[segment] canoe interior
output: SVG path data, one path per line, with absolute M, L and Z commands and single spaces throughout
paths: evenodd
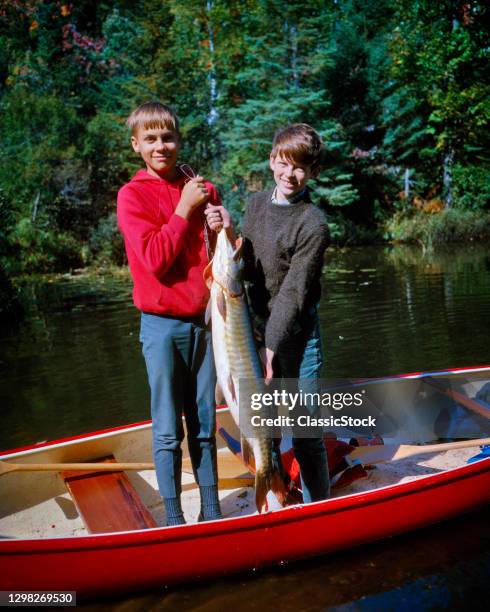
M 0 480 L 1 495 L 0 504 L 0 538 L 38 538 L 89 535 L 60 474 L 53 472 L 12 472 L 2 476 Z M 4 455 L 0 459 L 17 463 L 55 463 L 88 461 L 112 454 L 117 462 L 151 462 L 151 424 L 147 425 L 60 444 L 53 447 Z M 127 470 L 126 475 L 158 526 L 165 526 L 165 516 L 162 501 L 158 490 L 155 471 L 151 470 L 135 472 Z M 221 491 L 222 511 L 225 516 L 236 516 L 254 512 L 253 489 L 246 487 L 242 489 Z M 187 522 L 196 523 L 200 508 L 199 493 L 191 473 L 183 472 L 183 505 Z M 218 456 L 231 455 L 219 438 Z M 236 463 L 235 475 L 242 475 L 246 471 L 233 456 L 232 463 Z M 183 445 L 184 465 L 188 454 L 187 447 Z M 231 476 L 228 460 L 225 470 L 227 475 Z M 226 414 L 224 421 L 232 420 Z
M 13 472 L 0 477 L 0 539 L 30 539 L 88 535 L 86 528 L 68 492 L 61 476 L 53 472 Z M 82 462 L 113 455 L 116 461 L 127 462 L 152 462 L 151 445 L 151 423 L 92 434 L 39 448 L 35 448 L 4 454 L 0 458 L 15 463 L 47 463 Z M 377 465 L 368 471 L 368 477 L 354 482 L 346 488 L 332 491 L 335 497 L 354 495 L 383 487 L 395 485 L 464 466 L 469 458 L 478 454 L 478 446 Z M 165 516 L 154 470 L 137 472 L 127 471 L 127 477 L 158 526 L 165 526 Z M 237 517 L 255 513 L 254 493 L 251 487 L 219 491 L 224 517 Z M 199 493 L 191 473 L 183 472 L 183 507 L 187 523 L 196 522 L 200 507 Z M 223 441 L 218 437 L 218 465 L 221 478 L 243 475 L 245 469 L 237 461 L 235 466 Z M 218 413 L 219 423 L 237 437 L 237 430 L 227 410 Z M 480 376 L 477 381 L 469 381 L 461 388 L 469 395 L 474 395 L 488 379 L 482 380 Z M 274 499 L 269 496 L 271 510 L 277 509 Z M 384 437 L 386 443 L 401 440 Z M 184 458 L 189 455 L 184 442 L 183 449 Z

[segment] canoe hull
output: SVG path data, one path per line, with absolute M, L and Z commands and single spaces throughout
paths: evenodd
M 239 516 L 218 521 L 136 531 L 95 535 L 0 539 L 0 590 L 70 590 L 85 598 L 131 592 L 262 568 L 355 546 L 423 527 L 490 504 L 490 457 L 476 462 L 437 472 L 409 481 L 302 506 L 294 506 L 260 515 Z M 0 458 L 12 461 L 51 462 L 85 460 L 113 451 L 123 461 L 150 460 L 150 423 L 146 422 L 0 454 Z M 6 474 L 2 490 L 2 510 L 5 515 L 13 515 L 23 507 L 31 508 L 42 502 L 51 482 L 47 476 L 33 478 L 29 483 L 44 483 L 36 491 L 33 485 L 27 488 L 22 499 L 15 499 L 20 488 L 17 474 Z M 463 370 L 486 373 L 490 366 Z M 60 491 L 51 483 L 51 497 Z
M 75 590 L 79 597 L 136 591 L 274 565 L 283 562 L 331 552 L 419 528 L 457 515 L 490 503 L 490 458 L 467 466 L 411 482 L 374 491 L 287 509 L 263 515 L 256 515 L 202 524 L 86 537 L 0 542 L 0 590 Z

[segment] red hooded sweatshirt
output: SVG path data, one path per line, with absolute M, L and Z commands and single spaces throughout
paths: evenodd
M 209 297 L 209 292 L 203 280 L 203 271 L 208 262 L 204 237 L 204 206 L 195 211 L 188 220 L 174 214 L 186 179 L 182 177 L 172 182 L 152 176 L 142 169 L 126 184 L 119 190 L 117 202 L 118 224 L 124 237 L 129 266 L 134 283 L 133 298 L 135 306 L 141 311 L 179 317 L 191 317 L 204 313 Z M 216 188 L 210 183 L 206 182 L 211 204 L 221 204 Z

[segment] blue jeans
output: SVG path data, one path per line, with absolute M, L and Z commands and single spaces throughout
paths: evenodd
M 304 392 L 313 393 L 319 392 L 317 380 L 320 375 L 323 362 L 323 356 L 318 315 L 315 307 L 311 312 L 302 332 L 294 335 L 281 345 L 276 356 L 276 361 L 282 378 L 299 378 L 299 389 Z M 322 500 L 328 498 L 330 491 L 330 486 L 326 451 L 321 430 L 319 430 L 317 437 L 307 438 L 293 436 L 292 443 L 296 459 L 300 467 L 304 503 Z M 305 404 L 304 409 L 311 417 L 320 417 L 319 406 Z M 281 454 L 276 441 L 274 452 L 276 461 Z
M 182 413 L 186 420 L 189 452 L 196 481 L 201 487 L 217 485 L 216 448 L 215 391 L 216 377 L 210 332 L 200 317 L 186 320 L 142 313 L 140 339 L 146 364 L 151 394 L 151 412 L 153 423 L 153 452 L 159 489 L 164 498 L 180 497 L 182 458 L 181 443 L 184 437 Z

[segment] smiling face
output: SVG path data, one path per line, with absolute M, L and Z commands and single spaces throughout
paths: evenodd
M 304 189 L 308 181 L 314 174 L 310 166 L 299 164 L 278 154 L 277 156 L 270 155 L 270 167 L 273 172 L 274 178 L 277 188 L 278 196 L 289 200 Z
M 147 172 L 153 176 L 173 180 L 177 175 L 176 165 L 178 154 L 180 147 L 180 136 L 175 130 L 162 126 L 149 128 L 139 127 L 131 138 L 131 141 L 134 151 L 140 154 L 146 165 Z

